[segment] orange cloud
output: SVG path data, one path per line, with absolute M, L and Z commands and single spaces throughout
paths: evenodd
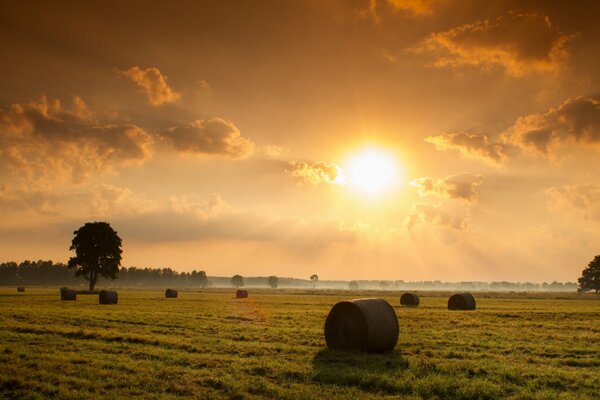
M 144 91 L 148 98 L 148 99 L 153 106 L 159 106 L 168 103 L 172 103 L 177 101 L 180 99 L 181 95 L 172 89 L 167 83 L 167 77 L 161 73 L 158 68 L 152 67 L 144 69 L 135 66 L 121 72 L 121 74 L 135 83 L 138 87 Z
M 547 155 L 551 155 L 559 144 L 570 141 L 586 144 L 600 145 L 600 100 L 582 97 L 578 97 L 574 99 L 568 99 L 562 104 L 542 114 L 533 114 L 518 118 L 515 123 L 504 135 L 505 140 L 527 150 Z
M 456 213 L 441 206 L 422 203 L 417 203 L 413 205 L 409 214 L 405 219 L 404 224 L 409 230 L 421 225 L 431 224 L 456 230 L 465 230 L 469 224 L 466 215 L 459 215 Z
M 171 128 L 162 133 L 162 137 L 177 151 L 185 153 L 196 153 L 212 155 L 219 155 L 234 159 L 246 158 L 252 154 L 255 146 L 253 142 L 246 138 L 241 136 L 239 129 L 232 123 L 220 118 L 216 117 L 208 120 L 198 119 L 187 125 Z
M 531 72 L 557 72 L 568 57 L 567 44 L 574 36 L 561 33 L 556 27 L 552 25 L 548 17 L 534 14 L 511 14 L 499 17 L 495 20 L 485 20 L 463 25 L 444 32 L 434 33 L 414 50 L 431 54 L 435 57 L 434 65 L 438 67 L 454 67 L 471 66 L 486 70 L 496 67 L 501 67 L 510 75 L 518 77 Z
M 417 187 L 421 196 L 426 196 L 432 194 L 439 197 L 451 199 L 460 199 L 470 203 L 475 203 L 478 199 L 478 194 L 476 189 L 483 181 L 482 176 L 469 173 L 459 173 L 461 174 L 452 175 L 442 179 L 431 178 L 429 177 L 419 178 L 412 181 L 410 185 Z
M 463 155 L 479 158 L 491 164 L 499 164 L 503 162 L 507 159 L 510 148 L 508 144 L 497 142 L 490 142 L 488 136 L 484 134 L 450 133 L 445 133 L 440 135 L 427 137 L 424 141 L 434 144 L 437 150 L 442 150 L 455 149 L 460 151 Z
M 340 184 L 343 177 L 342 169 L 336 163 L 320 162 L 315 162 L 313 163 L 301 161 L 292 161 L 288 163 L 288 168 L 286 172 L 291 175 L 300 179 L 301 181 L 315 185 L 322 183 L 329 184 Z
M 43 97 L 34 102 L 22 104 L 14 104 L 7 110 L 0 110 L 0 167 L 11 171 L 15 176 L 28 182 L 44 182 L 51 185 L 56 179 L 82 182 L 93 172 L 110 170 L 115 165 L 144 161 L 151 156 L 152 137 L 143 129 L 133 124 L 104 124 L 97 121 L 80 98 L 75 97 L 71 108 L 64 108 L 58 100 L 50 103 Z
M 587 184 L 583 185 L 568 185 L 560 187 L 547 188 L 546 193 L 552 200 L 551 204 L 554 208 L 562 210 L 573 211 L 581 215 L 587 220 L 600 221 L 600 185 L 594 184 Z

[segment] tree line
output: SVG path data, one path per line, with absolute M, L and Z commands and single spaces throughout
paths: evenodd
M 0 285 L 38 285 L 61 286 L 77 286 L 83 283 L 82 278 L 77 277 L 72 269 L 68 268 L 67 264 L 45 260 L 31 261 L 27 260 L 19 263 L 13 261 L 0 263 Z M 142 268 L 133 266 L 127 268 L 122 266 L 119 270 L 117 279 L 120 286 L 178 286 L 205 287 L 211 285 L 204 271 L 178 272 L 168 268 Z M 107 285 L 110 280 L 101 279 L 100 281 Z

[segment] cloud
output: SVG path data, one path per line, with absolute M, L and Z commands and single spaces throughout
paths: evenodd
M 141 69 L 138 65 L 119 72 L 124 76 L 134 82 L 138 87 L 144 91 L 148 98 L 148 99 L 153 106 L 159 106 L 168 103 L 173 103 L 179 100 L 181 95 L 172 89 L 167 83 L 167 77 L 161 73 L 160 69 L 153 67 Z
M 390 5 L 394 8 L 398 10 L 407 11 L 412 13 L 416 15 L 426 15 L 432 13 L 432 8 L 434 1 L 430 0 L 387 0 Z
M 225 206 L 223 199 L 219 194 L 212 194 L 207 202 L 205 202 L 196 195 L 180 196 L 171 196 L 169 199 L 171 210 L 178 214 L 190 214 L 202 220 L 206 220 L 213 216 L 218 215 Z
M 107 184 L 102 184 L 96 186 L 86 193 L 80 194 L 75 198 L 80 198 L 88 207 L 87 214 L 92 217 L 100 218 L 105 217 L 119 215 L 131 215 L 144 214 L 158 209 L 158 203 L 147 199 L 132 192 L 129 188 L 119 187 Z
M 452 175 L 442 179 L 431 178 L 429 177 L 419 178 L 412 181 L 410 185 L 417 187 L 421 196 L 426 196 L 431 194 L 442 198 L 455 199 L 460 199 L 470 203 L 475 203 L 478 199 L 478 194 L 475 189 L 483 182 L 482 176 L 469 173 L 459 173 L 461 174 Z
M 510 75 L 518 77 L 528 73 L 537 72 L 557 72 L 568 57 L 567 44 L 574 36 L 561 33 L 550 21 L 548 17 L 535 14 L 510 14 L 499 17 L 495 20 L 485 20 L 463 25 L 446 31 L 433 34 L 414 49 L 418 52 L 423 52 L 433 54 L 435 58 L 434 65 L 438 67 L 454 67 L 471 66 L 486 70 L 496 67 L 501 67 Z
M 574 211 L 582 216 L 587 220 L 600 221 L 600 185 L 594 184 L 587 184 L 583 185 L 568 185 L 560 187 L 547 188 L 546 193 L 551 199 L 551 205 L 558 210 Z
M 0 210 L 4 213 L 10 214 L 21 211 L 34 211 L 43 214 L 51 215 L 56 214 L 56 196 L 45 191 L 35 190 L 30 190 L 14 189 L 10 190 L 4 185 L 0 185 Z
M 413 205 L 409 214 L 405 219 L 404 224 L 410 231 L 420 225 L 427 225 L 425 224 L 435 225 L 456 230 L 465 230 L 468 226 L 468 220 L 466 215 L 460 215 L 442 206 L 434 205 L 423 203 L 417 203 Z
M 500 164 L 506 160 L 510 151 L 510 145 L 499 142 L 490 142 L 488 136 L 484 134 L 452 133 L 445 133 L 440 135 L 427 137 L 424 141 L 434 144 L 437 150 L 442 150 L 455 149 L 460 151 L 464 156 L 477 157 L 491 164 Z
M 209 198 L 204 200 L 195 195 L 171 197 L 167 206 L 148 213 L 119 219 L 117 222 L 121 229 L 130 239 L 149 242 L 202 241 L 217 240 L 231 240 L 269 242 L 300 252 L 321 250 L 334 243 L 349 243 L 355 239 L 355 232 L 351 227 L 347 227 L 336 221 L 310 221 L 294 218 L 277 218 L 264 211 L 236 209 L 225 202 L 219 194 L 212 194 Z
M 300 179 L 301 181 L 315 185 L 322 183 L 329 184 L 339 184 L 343 183 L 343 171 L 337 164 L 319 161 L 314 163 L 301 161 L 292 161 L 288 163 L 286 171 L 290 175 Z
M 44 96 L 38 100 L 30 103 L 14 104 L 8 109 L 0 109 L 0 168 L 9 169 L 16 177 L 32 182 L 44 182 L 49 183 L 57 179 L 69 180 L 79 183 L 87 179 L 92 172 L 106 172 L 116 165 L 140 162 L 150 158 L 153 139 L 144 129 L 132 124 L 103 124 L 96 120 L 83 101 L 74 96 L 72 108 L 64 108 L 58 99 L 50 103 Z
M 177 151 L 185 153 L 196 153 L 212 155 L 219 155 L 234 159 L 246 158 L 252 154 L 255 146 L 253 142 L 246 138 L 241 136 L 240 132 L 234 124 L 221 118 L 216 117 L 208 120 L 202 119 L 198 119 L 187 125 L 175 127 L 169 129 L 161 134 L 164 139 Z
M 570 141 L 586 144 L 600 145 L 600 100 L 582 97 L 578 97 L 574 99 L 569 99 L 560 105 L 543 114 L 533 114 L 518 118 L 514 125 L 508 129 L 504 136 L 505 140 L 527 150 L 550 156 L 558 145 Z

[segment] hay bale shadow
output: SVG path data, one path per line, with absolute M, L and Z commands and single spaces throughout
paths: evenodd
M 376 393 L 399 394 L 405 391 L 399 384 L 398 376 L 409 367 L 408 360 L 401 355 L 397 350 L 388 353 L 378 354 L 365 353 L 356 351 L 331 350 L 326 348 L 319 351 L 313 359 L 313 381 L 322 384 L 357 387 L 364 391 Z

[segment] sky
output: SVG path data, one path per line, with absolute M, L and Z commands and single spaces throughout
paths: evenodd
M 0 261 L 42 259 L 67 262 L 74 231 L 89 221 L 108 221 L 123 240 L 123 266 L 170 267 L 178 271 L 205 270 L 209 275 L 282 276 L 306 278 L 315 273 L 322 279 L 370 279 L 468 281 L 575 281 L 600 249 L 600 26 L 597 22 L 600 6 L 596 1 L 349 0 L 265 1 L 1 1 L 0 13 Z

